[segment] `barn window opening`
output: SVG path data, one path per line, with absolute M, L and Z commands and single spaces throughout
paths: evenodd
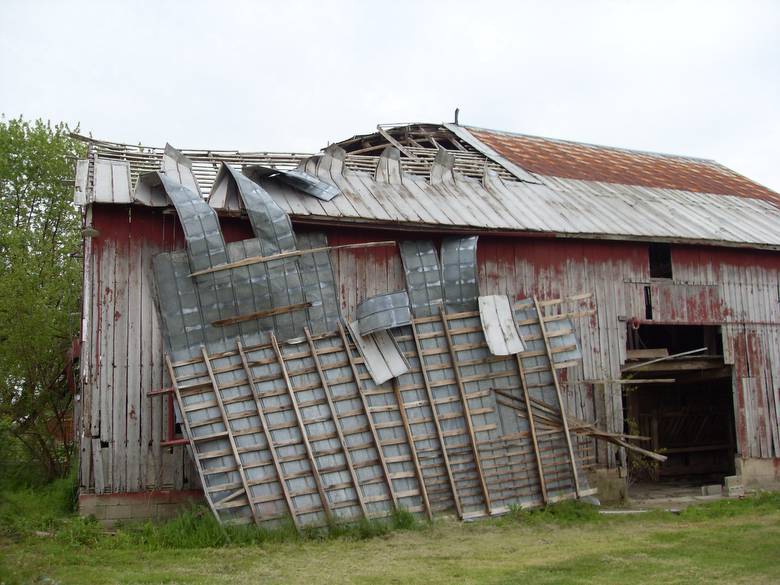
M 649 260 L 650 274 L 651 278 L 656 278 L 669 279 L 673 278 L 671 254 L 671 248 L 669 244 L 657 243 L 649 244 Z

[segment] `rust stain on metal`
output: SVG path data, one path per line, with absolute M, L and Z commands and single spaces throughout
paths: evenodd
M 780 203 L 780 195 L 713 161 L 652 153 L 641 152 L 506 133 L 469 128 L 470 132 L 480 140 L 520 167 L 534 173 L 556 177 L 681 190 L 705 193 L 757 198 Z

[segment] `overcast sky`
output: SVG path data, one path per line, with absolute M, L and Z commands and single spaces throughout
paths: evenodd
M 780 1 L 631 2 L 488 2 L 319 1 L 249 2 L 162 1 L 146 2 L 0 0 L 0 113 L 80 124 L 83 132 L 114 141 L 160 145 L 168 141 L 177 147 L 313 152 L 331 142 L 373 130 L 377 123 L 451 121 L 457 105 L 462 124 L 617 146 L 713 158 L 780 192 Z

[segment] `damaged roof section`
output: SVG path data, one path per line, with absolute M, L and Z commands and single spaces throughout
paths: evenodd
M 248 177 L 261 186 L 293 221 L 325 225 L 363 224 L 394 229 L 471 233 L 539 234 L 581 238 L 659 241 L 780 249 L 780 196 L 712 161 L 558 141 L 449 124 L 410 124 L 399 126 L 380 125 L 375 133 L 357 136 L 330 146 L 318 155 L 216 151 L 181 151 L 192 163 L 191 172 L 212 207 L 223 214 L 245 213 L 241 200 L 224 190 L 218 172 L 222 162 L 241 168 Z M 129 191 L 132 203 L 157 204 L 136 186 L 134 197 L 127 183 L 137 184 L 141 173 L 159 168 L 164 150 L 90 141 L 90 163 L 78 165 L 76 200 L 82 204 L 94 202 L 126 203 Z

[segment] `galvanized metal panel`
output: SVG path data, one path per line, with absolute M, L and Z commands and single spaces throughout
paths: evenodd
M 372 296 L 359 304 L 356 312 L 358 328 L 361 335 L 367 335 L 379 331 L 411 324 L 411 313 L 409 303 L 409 297 L 407 291 L 398 291 Z

